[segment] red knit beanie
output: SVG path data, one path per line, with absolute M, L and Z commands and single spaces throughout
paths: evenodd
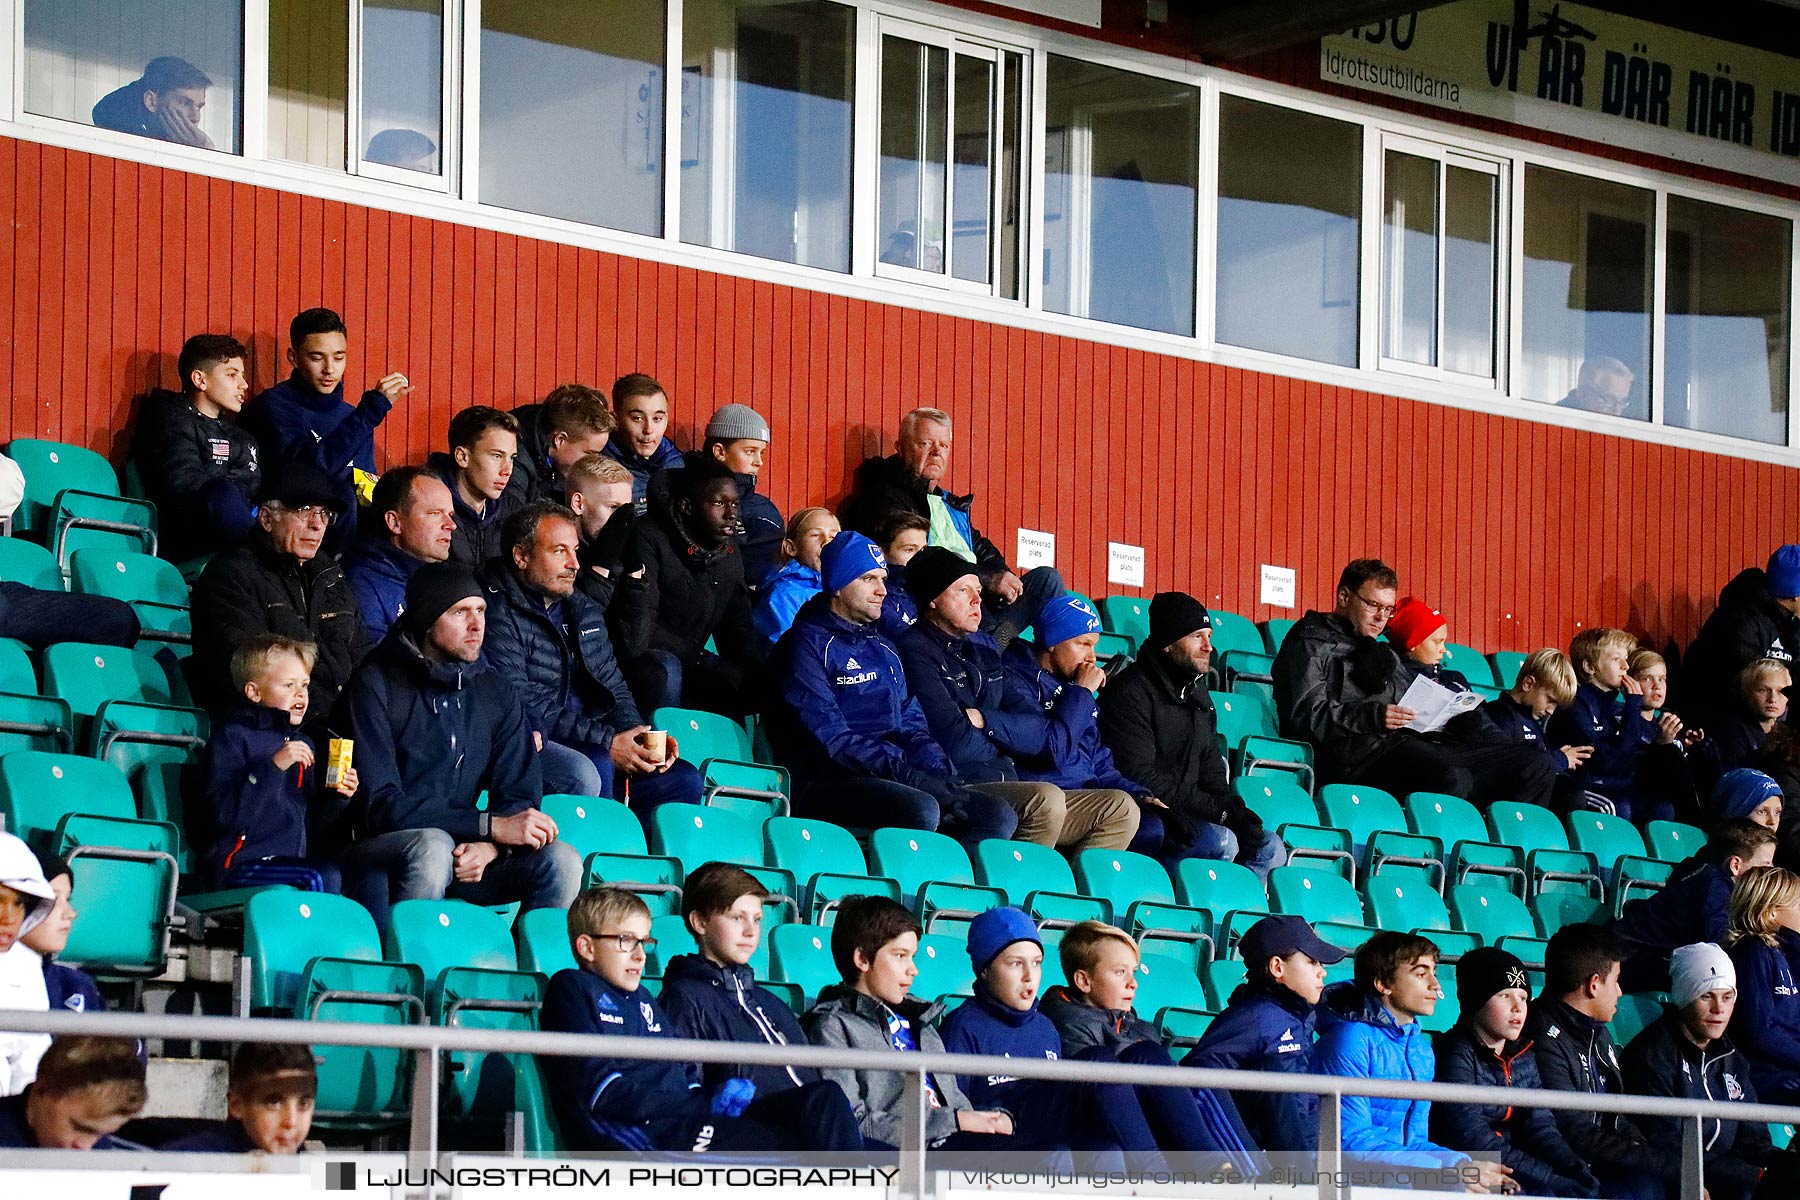
M 1410 651 L 1448 623 L 1442 614 L 1418 598 L 1409 595 L 1399 602 L 1385 630 L 1389 639 L 1404 651 Z

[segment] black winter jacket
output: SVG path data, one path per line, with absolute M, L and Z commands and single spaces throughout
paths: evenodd
M 1710 614 L 1683 658 L 1679 709 L 1690 723 L 1706 723 L 1737 707 L 1738 675 L 1750 663 L 1766 656 L 1792 664 L 1800 650 L 1800 618 L 1782 608 L 1770 593 L 1766 573 L 1760 568 L 1747 568 L 1731 580 L 1720 592 L 1718 607 Z
M 541 772 L 528 723 L 510 684 L 485 661 L 440 663 L 427 660 L 405 632 L 397 632 L 384 641 L 357 677 L 347 702 L 368 832 L 376 835 L 403 829 L 438 828 L 462 842 L 487 839 L 491 816 L 506 816 L 537 805 L 542 797 Z M 482 791 L 490 795 L 486 812 L 475 805 Z
M 505 494 L 519 507 L 541 498 L 562 500 L 560 479 L 548 457 L 549 435 L 542 418 L 543 403 L 531 403 L 511 410 L 519 425 L 515 463 Z
M 1549 1109 L 1496 1105 L 1453 1104 L 1440 1101 L 1432 1104 L 1430 1119 L 1431 1139 L 1449 1148 L 1474 1153 L 1498 1154 L 1527 1196 L 1595 1197 L 1599 1186 L 1581 1159 L 1563 1138 Z M 1530 1041 L 1509 1042 L 1498 1055 L 1475 1037 L 1466 1022 L 1459 1022 L 1453 1029 L 1433 1036 L 1437 1082 L 1532 1089 L 1543 1086 Z
M 596 538 L 589 540 L 583 537 L 579 549 L 580 572 L 577 578 L 577 587 L 591 599 L 610 619 L 611 603 L 619 584 L 626 574 L 625 559 L 637 518 L 634 506 L 627 504 L 614 510 Z
M 1059 985 L 1046 991 L 1039 1010 L 1055 1025 L 1062 1040 L 1064 1058 L 1073 1058 L 1085 1050 L 1096 1047 L 1116 1051 L 1144 1041 L 1160 1045 L 1161 1039 L 1156 1027 L 1130 1010 L 1118 1011 L 1100 1008 L 1083 1002 L 1071 988 Z
M 1621 1094 L 1625 1092 L 1618 1055 L 1607 1026 L 1546 995 L 1532 1000 L 1525 1036 L 1533 1045 L 1543 1086 L 1547 1089 L 1594 1094 Z M 1646 1171 L 1672 1181 L 1677 1178 L 1681 1161 L 1677 1142 L 1650 1143 L 1631 1118 L 1622 1115 L 1583 1110 L 1561 1109 L 1553 1111 L 1553 1119 L 1567 1145 L 1592 1168 Z
M 232 420 L 202 416 L 187 395 L 157 388 L 140 403 L 131 452 L 147 498 L 159 507 L 160 555 L 177 561 L 222 549 L 227 543 L 208 506 L 208 489 L 228 488 L 232 505 L 246 518 L 255 505 L 261 477 L 258 448 L 255 439 Z
M 1275 698 L 1283 736 L 1309 742 L 1317 749 L 1321 772 L 1326 779 L 1346 779 L 1367 766 L 1403 734 L 1385 728 L 1385 708 L 1400 701 L 1411 679 L 1390 644 L 1356 634 L 1345 619 L 1333 613 L 1309 611 L 1290 631 L 1276 657 L 1273 670 Z
M 947 753 L 958 776 L 964 780 L 986 782 L 1017 780 L 1019 771 L 1005 748 L 1031 736 L 1026 731 L 1009 736 L 1014 722 L 1027 722 L 1031 728 L 1043 724 L 1043 713 L 1034 700 L 1009 684 L 1001 650 L 989 635 L 978 633 L 955 638 L 921 620 L 894 642 L 905 671 L 908 688 L 924 714 L 932 736 Z M 984 728 L 976 729 L 965 712 L 972 707 L 983 714 Z
M 1728 1037 L 1717 1038 L 1703 1051 L 1680 1031 L 1678 1012 L 1672 1007 L 1628 1044 L 1621 1057 L 1625 1084 L 1633 1094 L 1700 1100 L 1758 1103 L 1745 1060 Z M 1750 1195 L 1775 1152 L 1765 1123 L 1759 1121 L 1707 1120 L 1701 1125 L 1706 1179 L 1726 1181 L 1728 1194 Z M 1678 1144 L 1682 1133 L 1680 1121 L 1644 1115 L 1636 1119 L 1648 1137 L 1661 1144 Z
M 839 514 L 843 527 L 874 538 L 883 519 L 896 512 L 912 512 L 929 520 L 928 484 L 896 455 L 867 458 L 856 470 L 852 492 L 840 507 Z M 1009 570 L 1004 554 L 972 524 L 973 495 L 959 495 L 943 492 L 941 497 L 947 505 L 970 517 L 970 545 L 975 554 L 977 570 L 984 584 Z
M 667 965 L 659 1000 L 679 1037 L 710 1041 L 804 1046 L 809 1044 L 796 1016 L 777 998 L 755 982 L 749 966 L 729 968 L 715 964 L 697 953 L 675 956 Z M 800 1066 L 754 1066 L 747 1064 L 701 1064 L 703 1085 L 709 1092 L 730 1078 L 748 1078 L 755 1084 L 758 1098 L 819 1081 L 821 1077 L 816 1068 Z
M 230 674 L 230 659 L 244 640 L 259 633 L 315 642 L 319 655 L 311 675 L 311 701 L 305 731 L 316 739 L 324 730 L 348 680 L 370 648 L 353 590 L 336 558 L 324 550 L 305 563 L 277 551 L 266 532 L 257 527 L 244 545 L 211 560 L 193 588 L 193 624 L 206 635 L 197 638 L 191 667 L 197 695 L 209 708 L 222 709 L 235 697 Z
M 452 456 L 440 452 L 430 455 L 426 464 L 446 486 L 451 494 L 456 528 L 452 536 L 450 559 L 479 571 L 493 558 L 502 553 L 502 532 L 505 520 L 523 504 L 510 485 L 499 497 L 488 501 L 479 514 L 467 504 L 456 486 L 457 467 Z
M 653 503 L 647 517 L 634 523 L 626 556 L 627 574 L 618 581 L 609 613 L 622 657 L 629 661 L 652 649 L 672 653 L 686 666 L 701 660 L 709 636 L 714 638 L 729 675 L 735 675 L 751 657 L 761 658 L 764 644 L 754 631 L 742 557 L 732 542 L 713 550 L 700 547 L 688 537 L 666 505 Z
M 561 602 L 559 623 L 541 598 L 527 591 L 514 568 L 493 563 L 484 579 L 489 605 L 485 652 L 493 667 L 514 686 L 530 723 L 548 739 L 568 746 L 606 748 L 617 733 L 645 724 L 618 665 L 602 612 L 579 590 Z

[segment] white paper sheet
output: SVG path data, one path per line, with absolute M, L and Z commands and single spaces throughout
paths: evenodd
M 1415 678 L 1400 702 L 1401 706 L 1414 710 L 1415 718 L 1405 728 L 1424 733 L 1439 731 L 1450 720 L 1479 706 L 1482 701 L 1480 696 L 1473 692 L 1455 692 L 1422 675 Z

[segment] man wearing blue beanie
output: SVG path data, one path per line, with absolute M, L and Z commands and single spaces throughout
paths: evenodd
M 821 555 L 821 593 L 805 603 L 774 649 L 769 665 L 777 696 L 769 711 L 769 733 L 778 759 L 794 773 L 793 815 L 828 820 L 855 828 L 899 827 L 945 832 L 972 847 L 985 838 L 1010 838 L 1017 824 L 1017 816 L 1003 800 L 963 787 L 942 747 L 932 738 L 921 708 L 909 693 L 899 653 L 878 629 L 886 593 L 886 565 L 879 549 L 866 537 L 846 530 L 826 545 Z
M 1682 693 L 1677 707 L 1688 724 L 1709 724 L 1734 711 L 1739 702 L 1739 675 L 1743 669 L 1759 659 L 1772 658 L 1791 665 L 1800 651 L 1800 544 L 1786 544 L 1773 551 L 1764 569 L 1749 567 L 1740 572 L 1721 591 L 1717 608 L 1710 614 L 1683 659 Z

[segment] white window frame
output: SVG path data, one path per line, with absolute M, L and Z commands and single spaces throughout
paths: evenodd
M 455 147 L 460 106 L 459 81 L 461 59 L 460 10 L 459 0 L 442 0 L 441 90 L 440 99 L 441 126 L 438 134 L 439 172 L 435 175 L 370 162 L 363 156 L 362 59 L 366 0 L 351 0 L 351 42 L 346 161 L 353 164 L 351 173 L 388 182 L 449 193 L 457 176 Z

